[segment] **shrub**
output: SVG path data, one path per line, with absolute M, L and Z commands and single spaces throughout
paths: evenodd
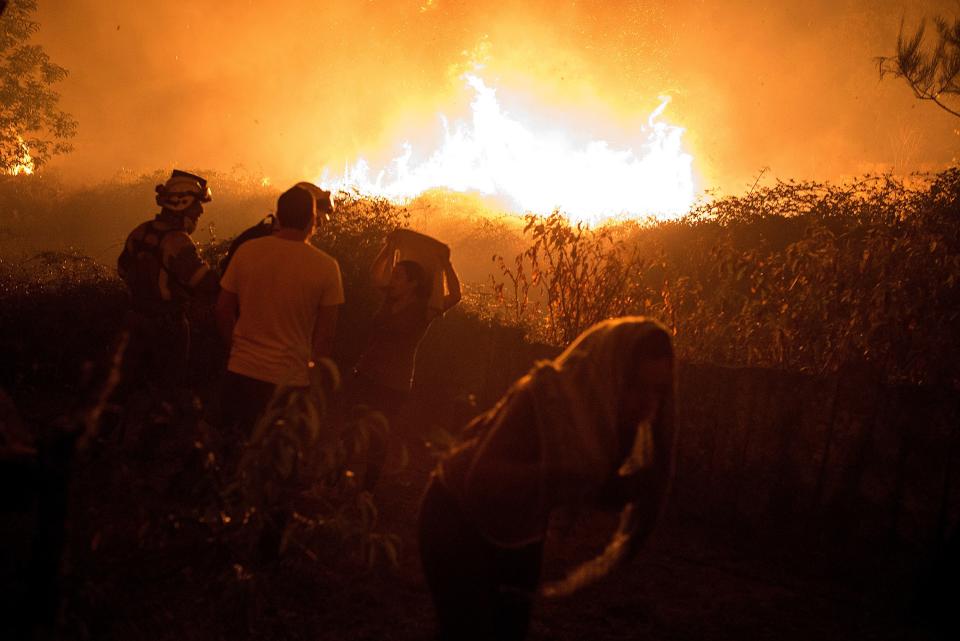
M 680 221 L 638 225 L 634 223 L 590 229 L 571 225 L 557 213 L 545 218 L 528 217 L 529 247 L 509 265 L 500 258 L 501 279 L 495 283 L 504 317 L 525 326 L 531 334 L 562 345 L 599 318 L 629 314 L 653 315 L 673 327 L 679 357 L 692 361 L 780 368 L 815 373 L 831 371 L 848 361 L 864 361 L 885 372 L 889 380 L 939 384 L 960 384 L 956 358 L 960 325 L 960 233 L 955 214 L 960 196 L 960 171 L 954 170 L 908 182 L 881 176 L 841 185 L 784 182 L 737 197 L 724 198 L 700 205 Z
M 280 528 L 279 554 L 293 548 L 314 560 L 342 556 L 344 550 L 353 550 L 370 568 L 381 558 L 396 566 L 399 540 L 395 535 L 377 532 L 377 509 L 370 493 L 360 490 L 360 479 L 355 467 L 364 463 L 372 437 L 384 438 L 388 427 L 383 416 L 364 407 L 353 408 L 346 414 L 331 411 L 340 384 L 336 365 L 325 359 L 311 370 L 311 384 L 307 389 L 282 388 L 275 394 L 240 456 L 236 472 L 221 468 L 226 474 L 207 508 L 205 520 L 219 539 L 249 547 L 252 542 L 251 534 L 261 534 L 265 528 Z
M 119 280 L 106 268 L 87 257 L 74 252 L 42 252 L 27 261 L 13 261 L 0 257 L 0 354 L 0 385 L 21 395 L 38 388 L 56 389 L 62 392 L 76 389 L 84 362 L 105 357 L 106 349 L 119 327 L 126 299 L 125 292 Z

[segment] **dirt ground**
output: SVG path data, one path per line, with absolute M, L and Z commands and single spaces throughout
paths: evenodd
M 136 523 L 135 513 L 160 507 L 159 496 L 164 495 L 164 464 L 154 467 L 157 477 L 132 484 L 123 480 L 123 471 L 88 464 L 75 481 L 72 544 L 65 567 L 65 638 L 114 639 L 284 639 L 398 641 L 431 639 L 433 623 L 431 604 L 420 570 L 416 544 L 416 509 L 434 458 L 424 446 L 410 439 L 410 460 L 406 467 L 387 474 L 376 492 L 383 528 L 401 535 L 403 546 L 399 570 L 362 570 L 345 562 L 330 566 L 293 554 L 282 559 L 278 565 L 251 571 L 208 552 L 198 532 L 182 531 L 171 536 L 162 550 L 133 544 L 145 532 L 130 532 L 121 522 Z M 821 639 L 936 639 L 936 635 L 906 624 L 906 589 L 859 576 L 831 577 L 786 555 L 746 549 L 702 529 L 685 526 L 668 516 L 644 552 L 625 570 L 565 601 L 542 601 L 535 607 L 530 640 L 701 640 L 768 639 L 782 641 Z M 615 515 L 592 515 L 549 541 L 545 554 L 544 577 L 555 577 L 599 550 L 614 527 Z M 88 542 L 92 522 L 114 524 Z M 223 582 L 223 573 L 236 570 L 236 581 Z

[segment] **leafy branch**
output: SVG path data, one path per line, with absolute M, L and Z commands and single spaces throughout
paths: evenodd
M 875 57 L 881 79 L 889 74 L 905 80 L 918 99 L 930 101 L 953 116 L 960 117 L 960 113 L 945 102 L 946 97 L 960 95 L 960 84 L 957 79 L 960 74 L 960 18 L 952 21 L 936 16 L 933 20 L 936 30 L 936 41 L 931 49 L 924 47 L 927 23 L 923 20 L 912 35 L 905 35 L 903 21 L 898 35 L 896 55 Z
M 39 29 L 39 23 L 32 19 L 37 7 L 37 0 L 12 0 L 0 18 L 0 173 L 9 172 L 28 162 L 38 168 L 52 156 L 72 151 L 72 147 L 68 141 L 76 134 L 77 122 L 72 116 L 59 108 L 60 95 L 50 87 L 66 78 L 68 71 L 63 67 L 52 62 L 41 46 L 28 43 L 30 39 Z

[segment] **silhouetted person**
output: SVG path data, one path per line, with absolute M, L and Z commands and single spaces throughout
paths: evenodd
M 185 374 L 190 347 L 190 330 L 186 312 L 192 302 L 212 303 L 218 290 L 218 277 L 201 258 L 197 247 L 191 237 L 204 210 L 203 204 L 211 201 L 211 192 L 204 178 L 175 169 L 168 181 L 156 187 L 156 202 L 162 209 L 153 220 L 142 223 L 129 234 L 118 260 L 118 272 L 127 285 L 130 296 L 130 309 L 124 319 L 124 327 L 129 336 L 125 352 L 122 384 L 127 391 L 145 383 L 154 384 L 166 393 L 177 386 Z
M 309 370 L 315 362 L 331 354 L 339 307 L 344 301 L 341 274 L 337 260 L 308 243 L 317 226 L 316 186 L 301 183 L 284 192 L 278 199 L 276 216 L 279 227 L 273 234 L 250 240 L 238 246 L 221 281 L 221 290 L 216 309 L 217 323 L 223 337 L 230 345 L 230 355 L 221 394 L 221 432 L 226 440 L 225 458 L 227 468 L 233 467 L 237 446 L 251 437 L 254 425 L 279 387 L 309 387 Z M 283 531 L 290 514 L 285 509 L 278 509 L 268 516 L 256 550 L 260 561 L 277 560 Z
M 311 363 L 330 355 L 339 307 L 344 301 L 341 274 L 337 260 L 308 243 L 318 224 L 314 191 L 299 184 L 281 194 L 277 203 L 278 228 L 273 234 L 247 241 L 238 247 L 221 282 L 221 290 L 216 309 L 217 324 L 223 337 L 231 347 L 221 400 L 222 422 L 229 436 L 238 439 L 248 438 L 255 422 L 266 406 L 278 386 L 308 387 Z
M 632 557 L 653 527 L 670 480 L 674 438 L 673 415 L 673 358 L 669 333 L 662 325 L 638 316 L 601 322 L 585 332 L 555 360 L 540 363 L 515 383 L 494 407 L 468 424 L 462 443 L 441 460 L 428 485 L 420 512 L 420 548 L 424 572 L 436 607 L 441 639 L 511 641 L 526 636 L 533 597 L 538 589 L 542 549 L 551 512 L 557 508 L 585 506 L 622 509 L 619 529 L 604 554 L 574 571 L 563 581 L 543 587 L 542 594 L 563 596 L 603 576 Z
M 385 290 L 385 299 L 373 320 L 373 326 L 366 349 L 355 366 L 348 392 L 352 400 L 369 406 L 383 413 L 390 423 L 394 422 L 399 411 L 410 395 L 418 346 L 433 320 L 457 304 L 461 297 L 459 280 L 449 258 L 449 250 L 438 242 L 418 234 L 421 240 L 446 251 L 437 262 L 442 274 L 429 272 L 421 263 L 410 260 L 402 260 L 393 264 Z M 375 435 L 371 442 L 364 485 L 366 489 L 372 489 L 378 481 L 386 455 L 386 442 L 382 435 Z M 445 282 L 448 291 L 434 297 L 434 285 L 441 286 Z M 382 266 L 383 251 L 374 264 L 374 270 Z

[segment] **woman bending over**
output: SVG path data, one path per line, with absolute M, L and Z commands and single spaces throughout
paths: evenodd
M 661 324 L 638 316 L 604 321 L 584 332 L 557 359 L 539 364 L 515 383 L 493 408 L 473 420 L 465 429 L 464 440 L 440 461 L 429 482 L 420 512 L 420 545 L 422 564 L 438 615 L 441 639 L 519 640 L 526 636 L 533 596 L 539 590 L 541 556 L 550 514 L 556 508 L 590 506 L 622 509 L 619 528 L 603 554 L 573 571 L 566 579 L 540 588 L 547 597 L 569 594 L 604 575 L 631 558 L 653 528 L 671 476 L 674 438 L 673 405 L 674 373 L 670 334 Z

